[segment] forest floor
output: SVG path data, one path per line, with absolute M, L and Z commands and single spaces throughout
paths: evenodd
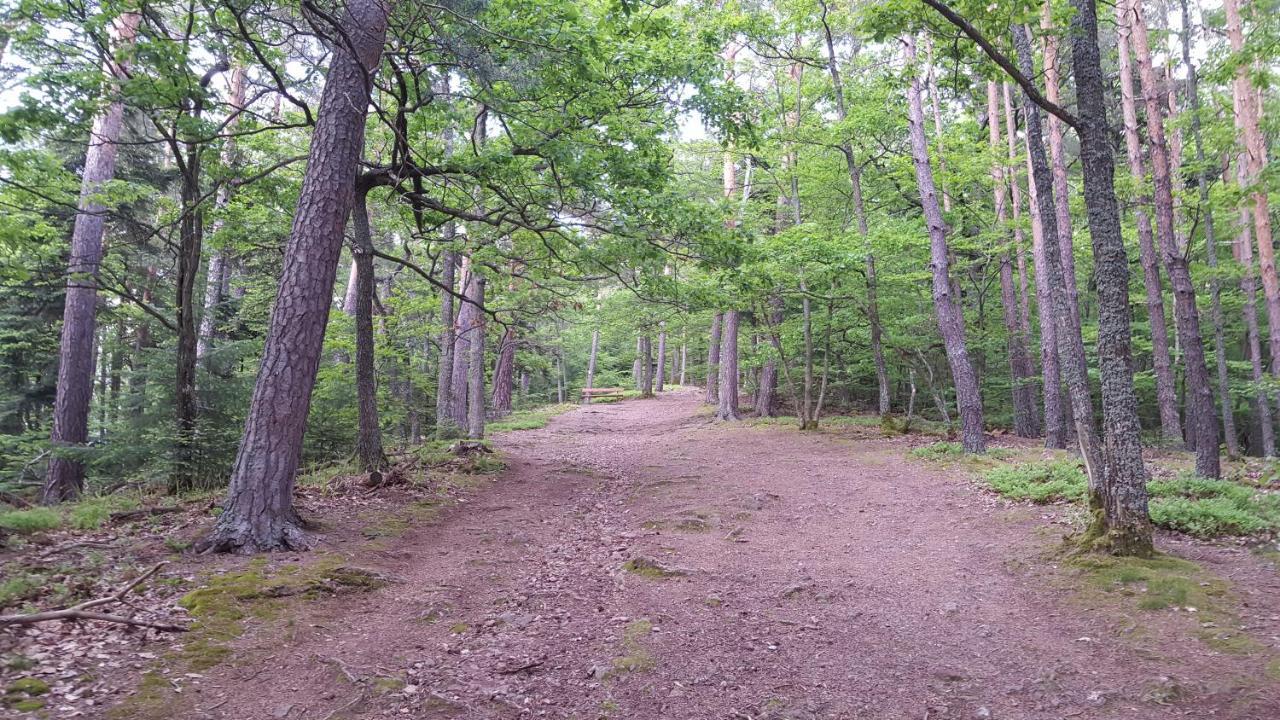
M 416 503 L 418 511 L 377 520 L 357 508 L 331 514 L 317 552 L 260 559 L 179 560 L 178 573 L 203 577 L 204 603 L 187 601 L 200 631 L 133 648 L 145 661 L 115 665 L 137 682 L 135 691 L 63 709 L 88 717 L 333 720 L 374 717 L 687 719 L 1202 718 L 1275 718 L 1280 707 L 1280 575 L 1270 559 L 1237 543 L 1208 543 L 1162 533 L 1159 547 L 1174 557 L 1139 565 L 1072 561 L 1061 550 L 1072 510 L 1008 503 L 972 482 L 963 469 L 908 459 L 907 451 L 932 440 L 918 436 L 884 437 L 877 426 L 850 426 L 809 434 L 771 422 L 716 423 L 691 391 L 677 391 L 652 399 L 583 407 L 555 417 L 545 428 L 501 434 L 494 441 L 507 467 L 444 504 Z M 272 577 L 319 577 L 355 567 L 375 572 L 367 588 L 304 600 L 306 583 L 263 594 L 253 583 Z M 1143 603 L 1173 586 L 1175 602 Z M 1023 455 L 1042 452 L 1008 440 Z M 40 712 L 59 718 L 57 700 Z

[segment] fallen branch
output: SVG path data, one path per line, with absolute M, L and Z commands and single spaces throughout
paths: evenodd
M 117 512 L 110 515 L 110 521 L 117 522 L 137 519 L 145 517 L 155 516 L 180 512 L 186 509 L 184 506 L 178 505 L 176 506 L 167 506 L 148 508 Z
M 54 620 L 94 620 L 150 628 L 161 631 L 174 632 L 186 632 L 188 628 L 176 625 L 152 622 L 105 613 L 90 611 L 94 608 L 113 603 L 124 603 L 125 596 L 161 569 L 168 562 L 160 562 L 151 569 L 111 595 L 87 601 L 66 609 L 15 615 L 0 615 L 0 626 L 31 624 Z
M 47 551 L 38 557 L 42 560 L 47 559 L 55 555 L 71 550 L 79 548 L 110 549 L 117 547 L 114 542 L 92 541 L 79 541 L 57 547 Z

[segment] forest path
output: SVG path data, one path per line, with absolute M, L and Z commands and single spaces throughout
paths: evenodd
M 433 523 L 410 529 L 393 549 L 369 561 L 394 573 L 399 581 L 374 593 L 336 598 L 279 644 L 261 645 L 211 681 L 198 717 L 330 719 L 345 717 L 711 719 L 1067 718 L 1274 717 L 1277 684 L 1247 673 L 1246 665 L 1164 627 L 1138 641 L 1049 581 L 1041 519 L 1022 508 L 1004 508 L 962 476 L 906 461 L 901 441 L 801 433 L 790 428 L 714 423 L 695 394 L 680 391 L 653 399 L 579 408 L 556 418 L 544 429 L 511 433 L 496 439 L 510 465 L 500 479 Z M 627 572 L 625 562 L 639 558 L 678 574 Z

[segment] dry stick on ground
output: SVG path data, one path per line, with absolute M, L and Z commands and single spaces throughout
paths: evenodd
M 22 625 L 55 620 L 95 620 L 135 626 L 146 627 L 161 631 L 174 632 L 186 632 L 188 628 L 181 626 L 162 623 L 157 623 L 92 611 L 93 608 L 112 603 L 124 603 L 126 595 L 169 563 L 160 562 L 150 570 L 111 595 L 87 601 L 66 609 L 15 615 L 0 615 L 0 627 L 11 625 Z

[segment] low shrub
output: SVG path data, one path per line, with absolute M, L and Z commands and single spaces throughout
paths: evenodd
M 938 442 L 932 444 L 912 449 L 908 454 L 912 458 L 936 461 L 941 460 L 958 458 L 964 455 L 964 449 L 959 443 L 951 442 Z
M 1217 480 L 1186 474 L 1170 480 L 1156 480 L 1147 484 L 1151 499 L 1149 508 L 1152 520 L 1156 525 L 1200 537 L 1213 537 L 1227 535 L 1245 535 L 1270 530 L 1280 529 L 1280 496 L 1258 492 L 1252 488 L 1225 480 Z
M 1018 500 L 1027 500 L 1040 504 L 1085 498 L 1087 488 L 1087 478 L 1076 462 L 1067 460 L 1035 462 L 997 468 L 988 472 L 984 479 L 992 489 L 1003 496 Z

